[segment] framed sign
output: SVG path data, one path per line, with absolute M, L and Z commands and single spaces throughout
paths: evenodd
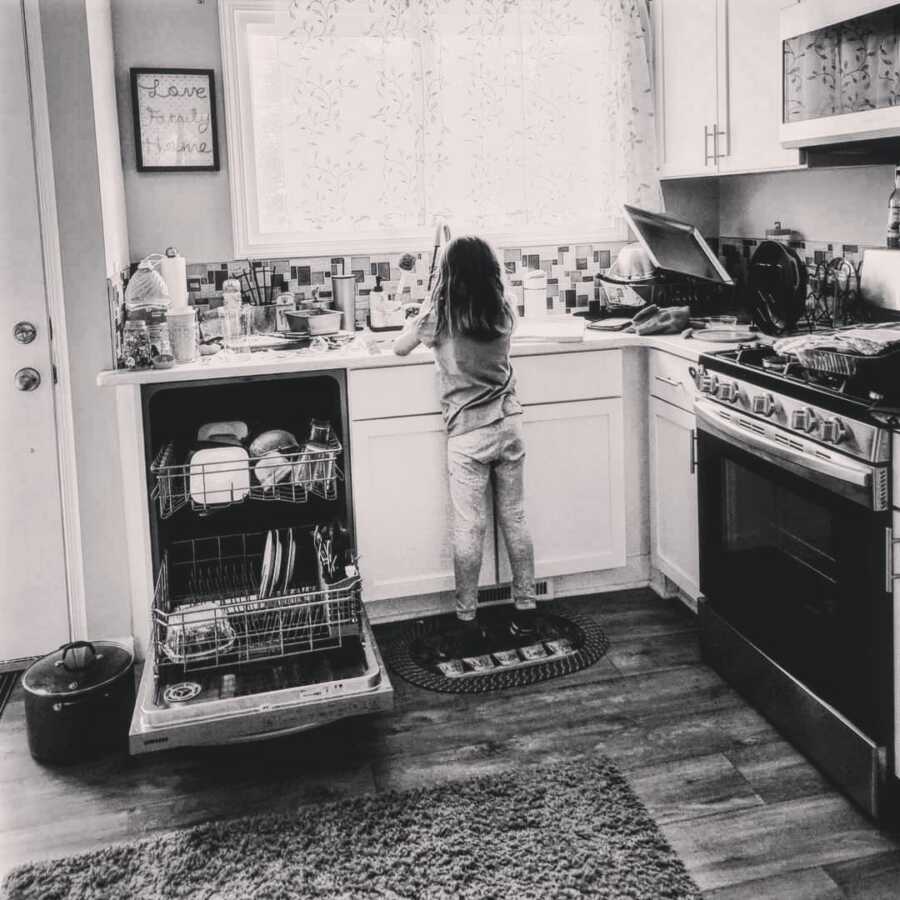
M 213 69 L 200 69 L 131 68 L 130 72 L 137 167 L 137 171 L 215 171 L 219 169 L 214 78 Z

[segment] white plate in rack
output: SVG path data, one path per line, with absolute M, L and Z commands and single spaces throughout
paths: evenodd
M 274 555 L 271 580 L 266 596 L 269 597 L 278 592 L 280 585 L 280 575 L 282 567 L 283 555 L 283 548 L 279 530 L 274 531 Z
M 274 548 L 275 534 L 271 529 L 267 535 L 265 546 L 262 557 L 261 572 L 258 598 L 263 601 L 268 595 L 272 580 L 274 557 Z
M 284 572 L 281 589 L 282 594 L 288 593 L 296 562 L 296 544 L 293 529 L 286 529 L 286 539 L 287 547 Z

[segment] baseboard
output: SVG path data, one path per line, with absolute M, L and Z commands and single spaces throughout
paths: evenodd
M 650 572 L 649 555 L 642 554 L 628 557 L 626 566 L 615 569 L 562 576 L 538 580 L 548 582 L 547 596 L 560 598 L 646 587 L 649 583 Z M 366 612 L 372 624 L 380 624 L 453 612 L 455 601 L 453 592 L 441 592 L 427 595 L 375 600 L 366 602 Z
M 698 599 L 685 592 L 674 582 L 656 568 L 651 568 L 649 587 L 660 597 L 666 599 L 677 599 L 689 610 L 696 615 L 698 611 Z

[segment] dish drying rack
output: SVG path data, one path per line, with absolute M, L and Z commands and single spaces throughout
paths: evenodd
M 312 450 L 304 448 L 283 454 L 284 462 L 275 462 L 267 456 L 251 456 L 246 460 L 230 463 L 217 462 L 196 464 L 178 462 L 184 457 L 175 441 L 169 441 L 162 446 L 150 467 L 154 482 L 150 497 L 158 505 L 160 518 L 167 519 L 186 506 L 203 515 L 250 500 L 307 503 L 311 495 L 333 502 L 338 496 L 337 484 L 344 476 L 339 464 L 343 448 L 339 442 L 324 450 Z M 262 483 L 257 476 L 257 466 L 272 482 Z
M 175 542 L 163 557 L 156 583 L 152 611 L 152 638 L 156 667 L 174 667 L 185 672 L 234 666 L 339 648 L 349 635 L 361 638 L 361 580 L 358 574 L 327 584 L 321 562 L 317 555 L 317 584 L 295 584 L 262 600 L 258 597 L 262 554 L 254 549 L 264 543 L 266 534 L 240 534 Z

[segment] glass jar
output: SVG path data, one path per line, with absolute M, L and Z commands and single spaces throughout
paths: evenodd
M 151 347 L 149 330 L 147 322 L 142 320 L 127 320 L 124 324 L 122 354 L 122 363 L 125 368 L 136 369 L 151 367 Z

